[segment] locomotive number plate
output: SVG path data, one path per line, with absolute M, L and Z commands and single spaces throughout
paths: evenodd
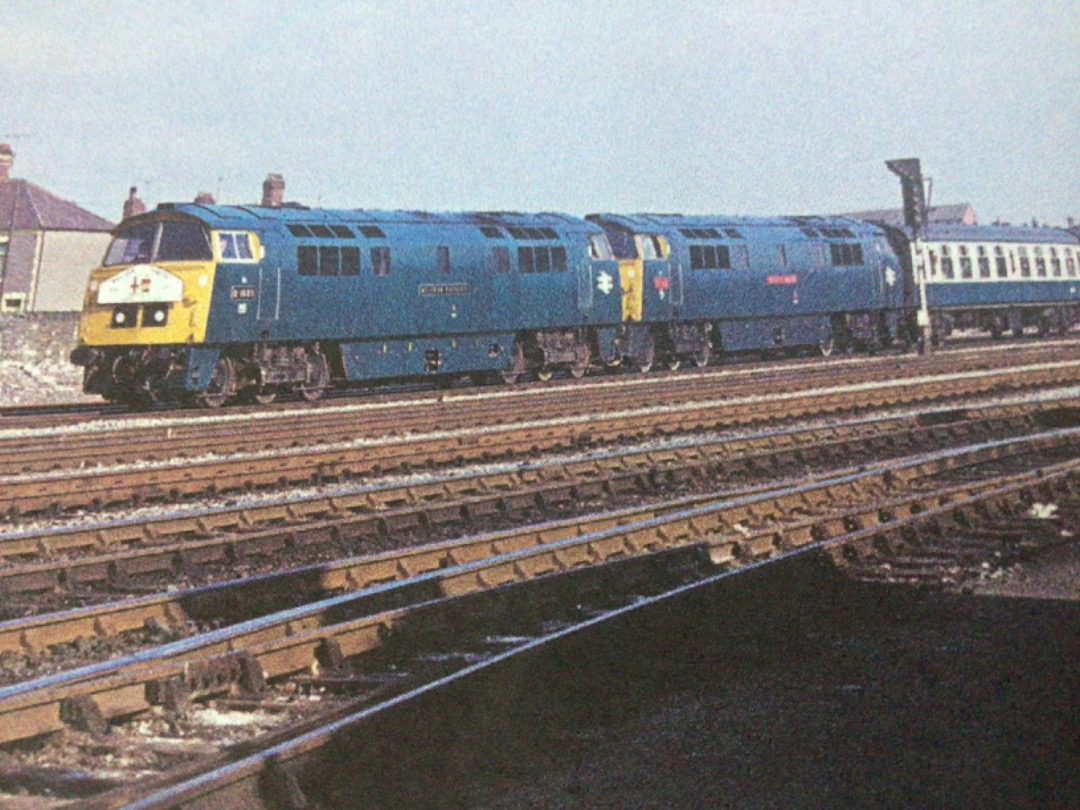
M 253 286 L 233 286 L 231 289 L 230 298 L 234 301 L 249 301 L 256 299 L 256 288 Z
M 447 284 L 424 284 L 419 286 L 418 294 L 422 296 L 445 295 L 463 295 L 469 293 L 469 284 L 465 283 L 451 283 Z

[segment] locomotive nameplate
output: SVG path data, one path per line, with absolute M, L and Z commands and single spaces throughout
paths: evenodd
M 230 293 L 230 299 L 233 301 L 249 301 L 256 299 L 256 288 L 253 286 L 232 286 Z
M 461 295 L 468 294 L 469 290 L 469 284 L 465 283 L 452 283 L 450 284 L 425 284 L 419 285 L 418 291 L 420 296 L 455 295 Z
M 798 276 L 795 274 L 786 274 L 782 275 L 769 275 L 766 280 L 768 285 L 794 285 L 798 283 Z

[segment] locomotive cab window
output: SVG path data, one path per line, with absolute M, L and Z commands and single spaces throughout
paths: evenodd
M 610 245 L 606 237 L 600 234 L 595 234 L 590 236 L 589 243 L 589 256 L 594 260 L 609 260 L 613 258 L 613 253 Z
M 209 261 L 214 258 L 208 233 L 200 222 L 178 220 L 174 221 L 141 223 L 126 229 L 115 237 L 108 248 L 103 264 L 109 266 L 155 261 Z

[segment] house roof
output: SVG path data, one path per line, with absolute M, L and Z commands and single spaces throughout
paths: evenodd
M 24 230 L 112 231 L 114 224 L 25 180 L 12 179 L 0 182 L 0 232 Z
M 973 217 L 973 210 L 969 202 L 952 205 L 931 206 L 927 211 L 927 217 L 928 223 L 963 223 L 969 212 Z M 898 208 L 850 213 L 847 216 L 866 221 L 876 222 L 894 226 L 901 226 L 905 224 L 903 210 Z

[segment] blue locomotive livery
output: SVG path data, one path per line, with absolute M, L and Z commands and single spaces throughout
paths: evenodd
M 275 207 L 169 204 L 121 223 L 101 265 L 91 273 L 72 361 L 84 367 L 84 390 L 129 403 L 190 400 L 213 408 L 236 398 L 269 404 L 281 391 L 316 400 L 333 383 L 464 375 L 497 375 L 509 382 L 526 373 L 545 378 L 560 369 L 579 377 L 594 363 L 614 361 L 622 318 L 617 265 L 600 226 L 562 214 L 383 212 Z
M 824 355 L 838 348 L 872 348 L 911 338 L 910 321 L 915 298 L 911 277 L 895 254 L 883 229 L 853 219 L 821 217 L 740 218 L 699 216 L 594 214 L 586 217 L 604 228 L 619 263 L 626 333 L 622 342 L 628 360 L 643 371 L 658 363 L 674 369 L 687 360 L 703 366 L 718 352 L 817 346 Z
M 924 230 L 918 246 L 912 243 L 899 251 L 907 263 L 924 268 L 926 283 L 926 294 L 935 340 L 945 339 L 956 329 L 976 329 L 999 337 L 1007 331 L 1020 337 L 1025 327 L 1034 327 L 1042 336 L 1053 331 L 1065 332 L 1080 319 L 1080 237 L 1064 229 L 997 226 L 960 226 L 930 225 Z

